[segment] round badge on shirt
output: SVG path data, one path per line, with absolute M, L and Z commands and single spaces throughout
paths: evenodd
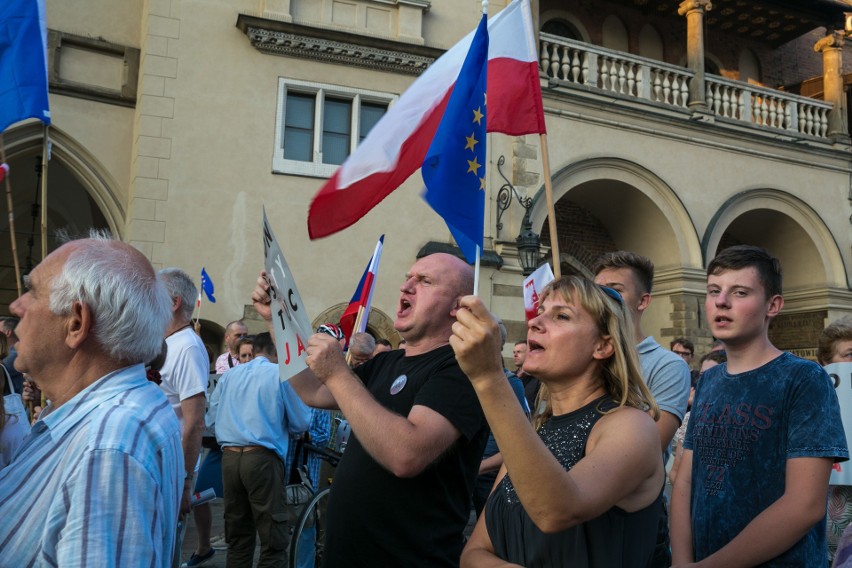
M 399 393 L 405 386 L 407 382 L 407 377 L 404 373 L 394 380 L 391 386 L 390 391 L 390 395 L 395 395 Z

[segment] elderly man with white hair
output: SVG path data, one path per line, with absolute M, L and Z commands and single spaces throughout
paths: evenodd
M 184 471 L 178 421 L 160 389 L 146 379 L 144 363 L 158 355 L 170 313 L 169 296 L 147 259 L 132 246 L 97 235 L 92 238 L 66 243 L 43 260 L 29 275 L 26 292 L 9 307 L 21 320 L 15 332 L 18 336 L 16 368 L 32 377 L 50 401 L 11 464 L 0 472 L 0 562 L 6 566 L 168 566 L 171 560 Z
M 209 361 L 205 346 L 190 324 L 198 292 L 189 274 L 178 268 L 166 268 L 158 271 L 158 276 L 165 286 L 171 299 L 171 320 L 166 328 L 165 337 L 167 348 L 166 358 L 160 371 L 161 379 L 160 386 L 180 421 L 186 476 L 180 510 L 180 518 L 190 512 L 190 499 L 193 477 L 197 468 L 204 428 L 204 421 L 209 374 Z M 209 548 L 206 555 L 213 556 Z

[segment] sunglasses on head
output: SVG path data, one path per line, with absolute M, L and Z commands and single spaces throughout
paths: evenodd
M 615 300 L 618 305 L 623 307 L 623 299 L 620 293 L 614 289 L 606 286 L 599 286 L 600 289 L 607 295 L 614 300 Z

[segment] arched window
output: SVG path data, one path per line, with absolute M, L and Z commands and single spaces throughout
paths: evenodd
M 562 37 L 573 40 L 582 41 L 582 36 L 576 28 L 569 22 L 563 19 L 551 19 L 545 23 L 541 28 L 541 32 Z
M 739 59 L 739 80 L 744 82 L 761 83 L 761 72 L 760 63 L 756 55 L 750 49 L 743 49 L 740 54 Z
M 721 75 L 720 68 L 718 64 L 713 60 L 705 57 L 704 63 L 705 73 L 716 75 Z
M 660 35 L 654 27 L 646 24 L 640 31 L 639 40 L 639 55 L 659 61 L 663 61 L 663 43 Z
M 613 15 L 609 15 L 604 21 L 602 30 L 603 34 L 603 46 L 610 49 L 623 52 L 629 52 L 629 47 L 627 30 L 621 19 Z

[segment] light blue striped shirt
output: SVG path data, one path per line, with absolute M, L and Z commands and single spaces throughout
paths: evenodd
M 0 566 L 95 566 L 166 567 L 170 565 L 182 487 L 185 474 L 178 420 L 159 387 L 147 381 L 143 365 L 135 365 L 112 373 L 100 379 L 54 411 L 48 405 L 12 462 L 0 474 Z
M 221 446 L 239 446 L 258 445 L 275 451 L 282 461 L 286 463 L 289 434 L 304 432 L 309 428 L 311 417 L 310 410 L 301 400 L 288 382 L 279 381 L 279 367 L 262 356 L 257 356 L 253 360 L 230 369 L 221 376 L 211 397 L 206 420 L 207 426 L 215 428 L 217 440 Z

